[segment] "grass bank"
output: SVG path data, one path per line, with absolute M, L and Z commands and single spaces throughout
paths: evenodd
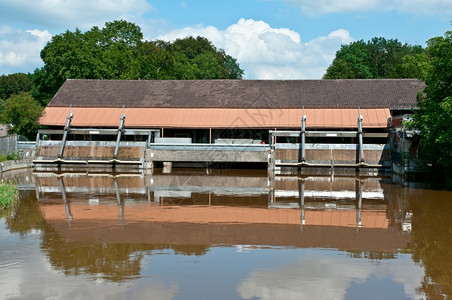
M 0 182 L 0 209 L 5 209 L 10 207 L 14 205 L 19 198 L 19 196 L 17 188 L 15 184 L 7 182 Z
M 11 153 L 7 152 L 9 153 L 2 155 L 1 153 L 0 156 L 0 162 L 11 160 L 20 160 L 20 157 L 18 153 L 14 152 Z

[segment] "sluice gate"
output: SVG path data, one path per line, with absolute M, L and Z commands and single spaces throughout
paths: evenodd
M 209 144 L 192 143 L 192 138 L 162 138 L 160 129 L 128 129 L 124 127 L 126 117 L 124 113 L 120 116 L 118 129 L 80 128 L 71 128 L 72 114 L 69 110 L 64 130 L 39 130 L 36 141 L 37 149 L 37 158 L 33 160 L 34 166 L 40 168 L 59 168 L 63 165 L 74 167 L 89 168 L 93 165 L 126 170 L 131 168 L 142 169 L 153 169 L 156 162 L 171 167 L 173 163 L 192 164 L 202 164 L 207 167 L 220 163 L 251 164 L 266 164 L 269 172 L 278 171 L 282 168 L 295 167 L 300 170 L 304 168 L 353 169 L 357 171 L 361 169 L 389 169 L 391 165 L 391 156 L 388 144 L 364 144 L 364 138 L 387 140 L 387 132 L 363 132 L 361 115 L 359 115 L 356 130 L 342 131 L 306 131 L 306 116 L 302 115 L 301 130 L 269 130 L 268 143 L 250 139 L 228 139 L 220 138 Z M 306 138 L 322 138 L 331 141 L 320 143 L 306 143 Z M 337 138 L 353 142 L 348 144 L 338 144 L 331 140 Z M 285 143 L 277 143 L 280 137 L 285 139 Z M 299 143 L 289 143 L 289 139 Z M 45 139 L 51 135 L 52 140 Z
M 51 167 L 56 165 L 59 169 L 63 164 L 67 165 L 87 167 L 91 165 L 108 165 L 115 169 L 118 166 L 137 166 L 144 169 L 144 153 L 148 145 L 155 136 L 159 136 L 161 131 L 150 129 L 146 130 L 134 129 L 125 129 L 124 126 L 126 115 L 122 113 L 120 119 L 118 129 L 103 129 L 95 128 L 91 129 L 81 128 L 72 128 L 71 123 L 73 116 L 70 107 L 64 130 L 39 130 L 36 138 L 37 158 L 33 160 L 34 167 Z M 145 136 L 148 141 L 138 142 L 133 142 L 121 141 L 122 136 L 133 136 L 135 140 L 138 137 Z M 46 140 L 47 136 L 62 136 L 61 140 Z M 107 136 L 116 136 L 116 141 L 109 141 Z M 94 137 L 101 137 L 95 141 L 91 140 Z M 69 139 L 70 134 L 73 138 Z M 107 141 L 101 141 L 102 138 Z M 85 141 L 87 137 L 89 140 Z

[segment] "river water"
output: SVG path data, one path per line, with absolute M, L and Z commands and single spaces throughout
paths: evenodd
M 173 169 L 170 175 L 156 169 L 153 175 L 97 173 L 36 173 L 25 171 L 3 175 L 18 180 L 22 198 L 19 206 L 2 214 L 0 221 L 0 299 L 391 299 L 452 298 L 452 192 L 394 184 L 391 177 L 307 176 L 268 176 L 264 170 L 237 170 Z

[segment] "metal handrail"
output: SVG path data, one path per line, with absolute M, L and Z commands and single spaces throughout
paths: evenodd
M 150 143 L 149 145 L 150 149 L 178 150 L 223 150 L 227 149 L 236 150 L 241 150 L 250 149 L 250 151 L 263 151 L 268 150 L 270 146 L 267 144 L 216 144 L 194 143 L 188 144 L 174 143 Z

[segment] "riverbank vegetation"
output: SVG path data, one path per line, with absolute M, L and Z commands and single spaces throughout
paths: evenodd
M 452 171 L 452 67 L 452 31 L 447 31 L 443 37 L 437 37 L 430 39 L 427 43 L 426 53 L 430 58 L 431 63 L 425 80 L 426 86 L 424 93 L 418 96 L 418 108 L 415 112 L 414 119 L 412 126 L 420 131 L 421 137 L 420 149 L 423 158 L 432 164 L 432 168 L 435 174 L 440 174 L 442 178 L 446 179 L 448 185 L 452 188 L 452 176 L 450 175 Z
M 14 152 L 10 153 L 8 153 L 4 155 L 0 154 L 0 162 L 11 160 L 20 160 L 20 157 L 18 153 Z
M 15 205 L 19 198 L 19 194 L 16 185 L 10 182 L 0 182 L 0 210 L 6 209 Z

